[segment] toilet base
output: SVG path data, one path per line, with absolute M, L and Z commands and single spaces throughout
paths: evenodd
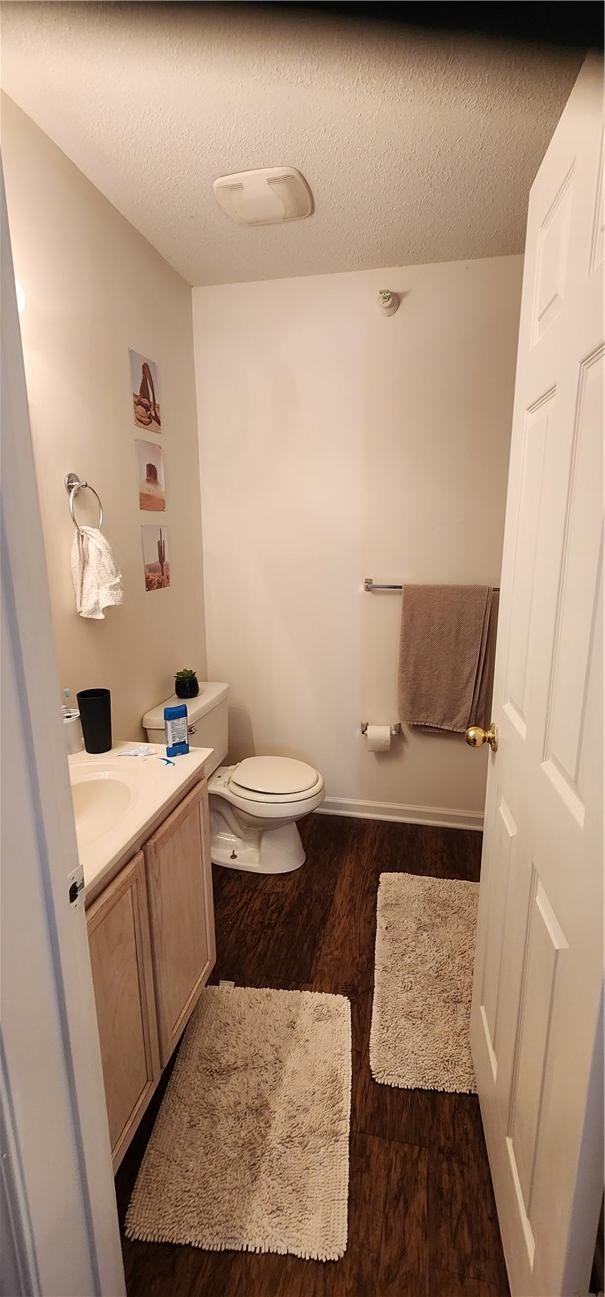
M 213 863 L 224 867 L 263 874 L 278 874 L 294 871 L 304 864 L 306 856 L 300 835 L 295 822 L 273 829 L 250 830 L 245 839 L 223 828 L 213 834 L 211 842 L 211 858 Z

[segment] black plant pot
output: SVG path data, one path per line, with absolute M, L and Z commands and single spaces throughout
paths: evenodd
M 199 684 L 196 676 L 191 678 L 179 679 L 175 679 L 175 692 L 178 697 L 183 699 L 196 697 L 199 693 Z

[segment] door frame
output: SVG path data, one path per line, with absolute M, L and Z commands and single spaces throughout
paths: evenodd
M 0 1113 L 2 1222 L 9 1231 L 8 1253 L 22 1292 L 50 1297 L 124 1297 L 125 1286 L 83 901 L 68 902 L 68 874 L 79 865 L 52 631 L 46 566 L 29 420 L 24 367 L 4 185 L 0 171 L 2 415 L 2 483 L 0 529 L 2 534 L 2 906 L 2 1012 L 0 1035 L 2 1106 Z M 65 470 L 57 463 L 57 481 Z

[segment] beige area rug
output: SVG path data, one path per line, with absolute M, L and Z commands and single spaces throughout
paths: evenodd
M 229 1249 L 293 1254 L 306 1259 L 337 1260 L 346 1250 L 351 1086 L 351 1022 L 349 1001 L 341 995 L 265 989 L 206 987 L 185 1036 L 142 1163 L 125 1222 L 128 1238 L 188 1244 L 211 1250 Z
M 370 1065 L 374 1080 L 397 1087 L 475 1093 L 476 1087 L 469 1040 L 471 996 L 479 884 L 473 882 L 415 876 L 403 873 L 384 873 L 379 878 L 374 992 L 370 1042 Z

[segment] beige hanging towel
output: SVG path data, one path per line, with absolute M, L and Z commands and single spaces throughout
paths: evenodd
M 405 585 L 403 589 L 399 673 L 399 696 L 400 718 L 407 725 L 462 733 L 471 724 L 487 725 L 490 706 L 497 613 L 497 593 L 488 586 L 470 585 Z

